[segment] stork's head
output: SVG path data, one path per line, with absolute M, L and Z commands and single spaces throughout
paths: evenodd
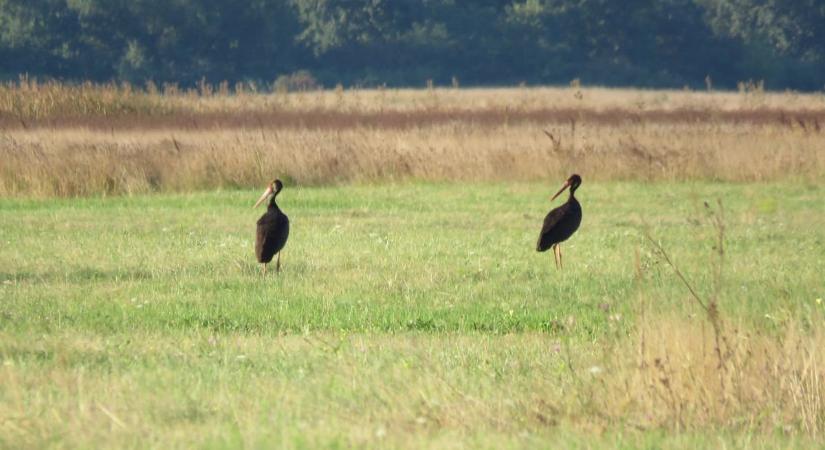
M 253 208 L 257 207 L 265 201 L 270 195 L 274 197 L 282 190 L 283 184 L 280 179 L 276 179 L 269 183 L 267 188 L 255 204 Z
M 577 174 L 573 174 L 567 179 L 565 183 L 559 191 L 552 197 L 551 201 L 560 195 L 563 191 L 569 187 L 572 194 L 579 187 L 582 181 L 581 177 Z

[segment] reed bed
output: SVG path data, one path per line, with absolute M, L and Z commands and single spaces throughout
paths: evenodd
M 772 181 L 792 178 L 815 181 L 825 173 L 825 101 L 821 95 L 779 94 L 745 90 L 733 93 L 555 88 L 380 90 L 258 94 L 239 86 L 234 89 L 203 87 L 186 93 L 170 87 L 135 90 L 127 86 L 70 86 L 22 82 L 0 87 L 0 195 L 50 197 L 124 194 L 258 186 L 277 175 L 299 184 L 363 183 L 414 179 L 431 181 L 538 180 L 578 171 L 593 179 Z

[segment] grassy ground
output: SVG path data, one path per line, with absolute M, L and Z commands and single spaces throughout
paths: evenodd
M 825 215 L 822 209 L 823 187 L 815 184 L 587 183 L 579 191 L 585 218 L 579 233 L 564 247 L 565 271 L 555 271 L 551 253 L 535 253 L 535 239 L 555 184 L 413 184 L 286 189 L 278 199 L 293 223 L 280 274 L 262 278 L 253 256 L 254 221 L 263 211 L 249 209 L 259 192 L 241 191 L 100 199 L 0 200 L 0 447 L 256 447 L 260 446 L 525 447 L 584 447 L 809 446 L 822 436 L 825 401 L 820 385 L 799 390 L 802 400 L 778 404 L 780 398 L 722 407 L 724 414 L 701 414 L 674 404 L 639 401 L 646 394 L 618 387 L 633 380 L 611 354 L 633 358 L 640 330 L 649 330 L 648 347 L 667 346 L 668 338 L 700 329 L 702 320 L 687 291 L 642 236 L 645 222 L 703 296 L 711 294 L 714 233 L 702 203 L 723 200 L 726 229 L 725 281 L 719 296 L 723 316 L 736 328 L 754 331 L 753 343 L 795 331 L 801 344 L 821 344 L 824 259 Z M 811 371 L 813 382 L 825 384 L 825 371 L 810 363 L 796 372 Z M 816 349 L 798 360 L 816 362 Z

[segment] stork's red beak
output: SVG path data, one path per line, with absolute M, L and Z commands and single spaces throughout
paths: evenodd
M 570 186 L 570 180 L 568 179 L 562 187 L 551 199 L 551 201 L 555 200 L 562 192 Z
M 263 202 L 265 201 L 267 197 L 273 193 L 273 188 L 271 184 L 264 192 L 261 196 L 257 201 L 253 207 L 253 209 L 257 207 Z

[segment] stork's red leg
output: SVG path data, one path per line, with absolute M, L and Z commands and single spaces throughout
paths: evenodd
M 559 269 L 559 262 L 558 258 L 557 245 L 555 244 L 551 247 L 553 248 L 554 258 L 555 265 L 557 270 Z
M 281 252 L 279 251 L 277 256 L 276 267 L 276 272 L 280 273 L 280 262 Z
M 559 262 L 559 266 L 562 270 L 563 268 L 562 255 L 561 246 L 559 243 L 557 246 L 558 248 Z

